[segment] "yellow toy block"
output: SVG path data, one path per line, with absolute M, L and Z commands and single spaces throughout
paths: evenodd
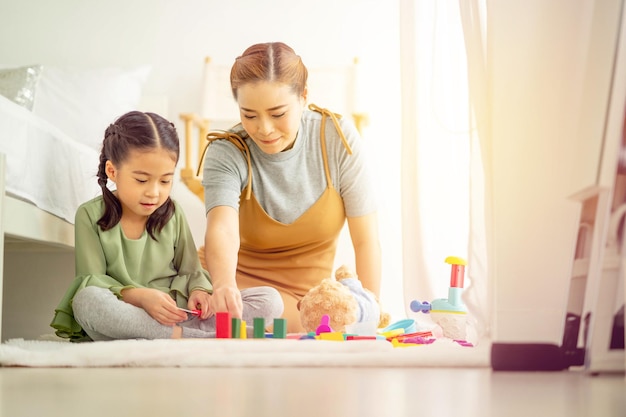
M 344 334 L 340 332 L 326 332 L 324 333 L 320 333 L 317 337 L 316 335 L 316 339 L 320 340 L 341 341 L 345 341 Z
M 239 339 L 247 339 L 247 331 L 246 322 L 243 320 L 241 320 L 240 333 Z

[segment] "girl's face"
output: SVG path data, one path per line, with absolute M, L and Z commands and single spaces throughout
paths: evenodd
M 146 221 L 150 215 L 165 203 L 170 194 L 175 171 L 176 161 L 175 156 L 170 152 L 161 148 L 150 150 L 131 150 L 126 160 L 118 166 L 114 165 L 111 161 L 106 161 L 106 172 L 109 179 L 116 183 L 116 195 L 122 205 L 122 218 L 134 217 L 138 220 Z
M 260 149 L 267 154 L 275 154 L 291 148 L 296 138 L 300 124 L 300 120 L 306 103 L 306 89 L 302 96 L 293 93 L 291 87 L 283 83 L 262 81 L 262 82 L 243 84 L 237 91 L 238 103 L 242 125 L 248 134 Z

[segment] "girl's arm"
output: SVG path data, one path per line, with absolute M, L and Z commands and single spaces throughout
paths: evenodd
M 355 254 L 356 268 L 357 275 L 363 286 L 371 291 L 378 297 L 380 296 L 381 270 L 381 254 L 376 213 L 371 214 L 358 217 L 348 217 L 348 225 Z
M 207 218 L 207 224 L 205 238 L 205 257 L 207 268 L 213 284 L 213 294 L 211 298 L 211 306 L 212 312 L 230 312 L 233 317 L 241 318 L 243 306 L 241 294 L 237 287 L 236 278 L 236 271 L 240 244 L 239 229 L 239 215 L 234 208 L 227 206 L 217 206 L 208 211 Z

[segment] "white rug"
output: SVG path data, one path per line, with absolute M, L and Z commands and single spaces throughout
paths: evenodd
M 348 341 L 344 342 L 313 340 L 231 339 L 136 340 L 126 340 L 106 342 L 72 343 L 64 341 L 13 339 L 0 345 L 0 366 L 43 367 L 486 367 L 490 366 L 490 343 L 484 342 L 474 347 L 464 347 L 451 340 L 443 338 L 427 345 L 394 348 L 388 341 Z

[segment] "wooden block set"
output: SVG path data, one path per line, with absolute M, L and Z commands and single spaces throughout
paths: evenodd
M 225 339 L 229 338 L 238 339 L 247 339 L 247 329 L 246 322 L 238 318 L 231 317 L 229 312 L 216 312 L 216 338 L 220 338 Z M 271 337 L 284 340 L 287 336 L 287 326 L 286 319 L 282 318 L 276 318 L 273 322 L 273 334 L 267 335 L 265 331 L 265 322 L 264 318 L 253 318 L 253 338 L 262 338 Z
M 400 347 L 417 346 L 431 343 L 435 341 L 432 331 L 410 332 L 405 332 L 405 328 L 400 328 L 401 325 L 407 325 L 410 320 L 401 321 L 386 328 L 374 335 L 361 336 L 331 331 L 328 318 L 324 317 L 317 331 L 302 335 L 287 335 L 287 321 L 283 318 L 277 318 L 273 320 L 273 333 L 265 333 L 265 318 L 253 318 L 253 339 L 260 339 L 272 338 L 277 339 L 288 339 L 310 340 L 308 339 L 335 341 L 380 340 L 391 342 L 394 347 Z M 247 339 L 247 331 L 246 322 L 238 318 L 231 317 L 229 312 L 216 312 L 216 339 Z M 463 346 L 472 346 L 472 344 L 461 340 L 454 340 Z M 412 329 L 411 324 L 407 328 Z

